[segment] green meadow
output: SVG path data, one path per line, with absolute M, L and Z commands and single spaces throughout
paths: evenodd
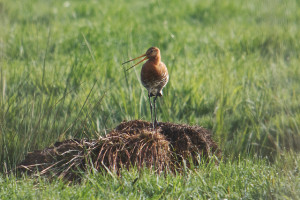
M 300 180 L 299 176 L 300 148 L 300 0 L 254 0 L 250 1 L 234 0 L 172 0 L 128 1 L 109 0 L 62 1 L 48 0 L 0 0 L 0 199 L 211 199 L 296 199 L 300 197 Z M 183 174 L 174 175 L 169 173 L 158 175 L 146 169 L 139 173 L 136 169 L 123 171 L 121 176 L 96 172 L 85 174 L 82 183 L 71 185 L 59 180 L 50 181 L 44 178 L 16 177 L 6 174 L 20 162 L 28 152 L 47 147 L 56 142 L 72 138 L 97 138 L 106 134 L 124 120 L 141 119 L 151 121 L 146 89 L 140 83 L 140 65 L 128 71 L 130 64 L 122 66 L 123 61 L 142 55 L 152 45 L 160 48 L 163 61 L 168 68 L 170 76 L 169 82 L 164 90 L 164 96 L 158 99 L 158 121 L 198 125 L 212 130 L 213 136 L 223 153 L 219 166 L 214 161 L 184 170 Z

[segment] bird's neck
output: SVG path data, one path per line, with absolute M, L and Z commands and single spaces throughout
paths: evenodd
M 157 57 L 153 57 L 149 59 L 149 62 L 151 62 L 156 65 L 158 65 L 161 61 L 161 57 L 159 56 L 155 56 Z

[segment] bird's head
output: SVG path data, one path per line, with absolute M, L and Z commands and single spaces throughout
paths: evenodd
M 146 52 L 146 53 L 136 58 L 130 60 L 123 63 L 122 64 L 122 65 L 131 61 L 133 61 L 139 58 L 145 57 L 142 60 L 132 66 L 128 69 L 127 70 L 131 69 L 132 68 L 145 60 L 150 59 L 150 60 L 155 58 L 159 56 L 160 56 L 160 52 L 159 48 L 155 47 L 150 47 Z
M 148 59 L 154 58 L 158 56 L 159 54 L 160 56 L 160 50 L 156 47 L 151 47 L 147 50 L 146 54 L 145 54 Z

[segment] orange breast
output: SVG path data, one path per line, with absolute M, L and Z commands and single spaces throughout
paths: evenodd
M 162 62 L 157 63 L 153 62 L 150 60 L 148 60 L 143 66 L 141 72 L 141 81 L 142 83 L 148 90 L 152 88 L 155 89 L 160 90 L 167 84 L 168 80 L 168 71 L 165 64 Z

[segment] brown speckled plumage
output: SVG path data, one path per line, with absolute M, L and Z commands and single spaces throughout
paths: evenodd
M 131 67 L 131 68 L 135 66 L 145 60 L 147 60 L 147 62 L 143 64 L 143 66 L 141 72 L 141 81 L 143 85 L 148 91 L 149 103 L 150 103 L 151 117 L 152 119 L 152 104 L 150 98 L 150 97 L 154 96 L 153 104 L 154 104 L 155 119 L 153 122 L 153 127 L 154 129 L 156 122 L 157 124 L 156 117 L 156 109 L 155 104 L 157 96 L 163 96 L 162 91 L 163 89 L 166 85 L 168 83 L 169 77 L 168 71 L 166 66 L 161 60 L 160 50 L 156 47 L 152 47 L 148 49 L 146 53 L 136 58 L 123 63 L 124 64 L 131 61 L 144 57 L 144 59 L 143 59 Z

